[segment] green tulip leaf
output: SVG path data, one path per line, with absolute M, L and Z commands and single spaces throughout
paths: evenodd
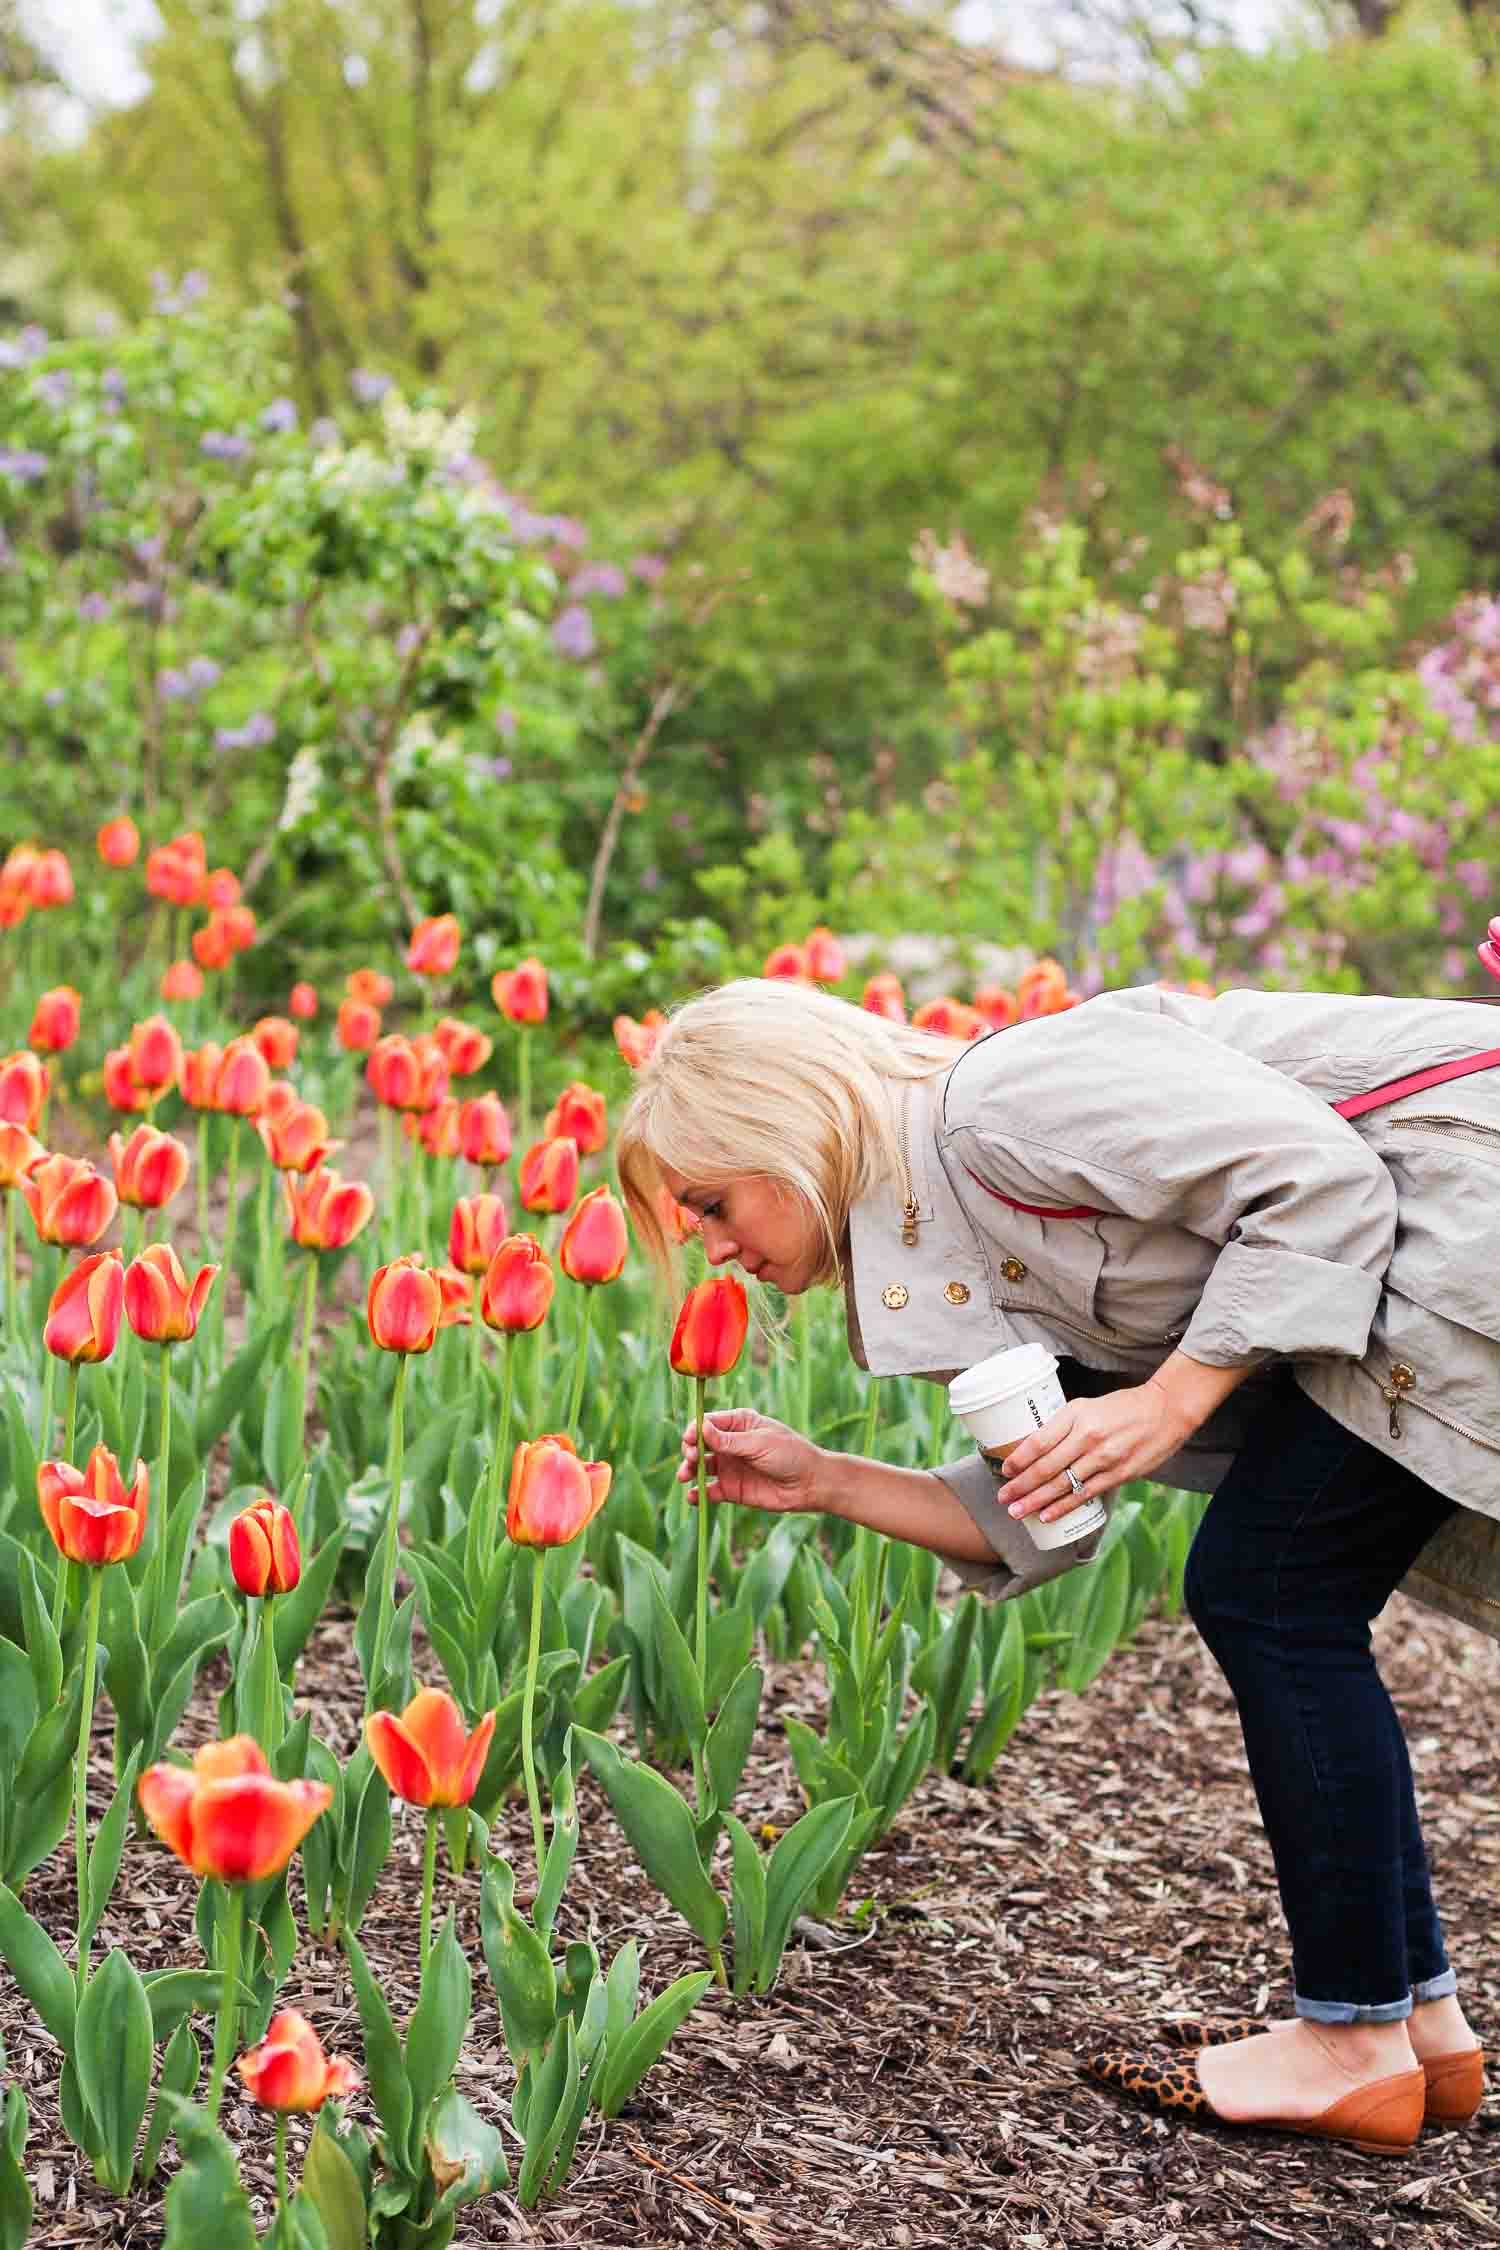
M 765 1866 L 756 1844 L 742 1821 L 728 1812 L 724 1815 L 732 1850 L 731 1881 L 731 1908 L 734 1945 L 733 1989 L 738 1998 L 750 1991 L 761 1955 L 766 1915 L 766 1889 Z
M 764 1994 L 774 1986 L 791 1926 L 804 1902 L 845 1840 L 856 1809 L 855 1799 L 846 1797 L 815 1807 L 795 1823 L 773 1848 L 765 1873 L 766 1891 L 765 1923 L 755 1977 L 756 1989 Z
M 328 2121 L 330 2113 L 325 2109 L 309 2144 L 302 2175 L 302 2194 L 310 2198 L 319 2212 L 329 2250 L 366 2250 L 368 2239 L 365 2200 L 358 2173 Z
M 469 2018 L 471 2005 L 471 1974 L 456 1936 L 454 1913 L 451 1908 L 441 1931 L 431 1945 L 423 1977 L 419 2001 L 408 2028 L 404 2057 L 412 2104 L 409 2159 L 411 2171 L 419 2173 L 429 2109 L 455 2070 Z
M 87 1987 L 77 2009 L 72 2053 L 83 2098 L 99 2129 L 107 2181 L 118 2194 L 127 2191 L 133 2172 L 136 2142 L 150 2096 L 154 2055 L 151 2008 L 142 1981 L 124 1951 L 113 1949 Z
M 255 2250 L 256 2234 L 248 2198 L 241 2182 L 234 2153 L 226 2139 L 203 2110 L 170 2094 L 167 2098 L 172 2129 L 183 2163 L 166 2191 L 164 2250 L 202 2250 L 210 2242 L 215 2250 Z
M 729 1920 L 726 1905 L 708 1879 L 699 1856 L 691 1811 L 673 1786 L 648 1766 L 624 1760 L 609 1739 L 574 1725 L 574 1739 L 594 1771 L 647 1874 L 710 1949 L 718 1948 Z
M 50 1935 L 7 1887 L 0 1883 L 0 1955 L 56 2044 L 67 2054 L 74 2046 L 76 1998 L 72 1974 Z
M 605 2117 L 615 2118 L 713 1980 L 711 1971 L 696 1971 L 678 1979 L 653 2001 L 634 2023 L 617 2036 L 612 2027 L 608 2033 L 605 2062 L 590 2090 L 595 2105 Z
M 350 1969 L 362 2029 L 369 2090 L 382 2124 L 388 2150 L 404 2153 L 411 2143 L 412 2096 L 403 2057 L 386 2000 L 369 1969 L 368 1962 L 352 1930 L 344 1930 L 341 1941 Z
M 481 1897 L 481 1933 L 485 1958 L 500 2008 L 507 2046 L 518 2069 L 545 2048 L 557 2021 L 558 2001 L 555 1971 L 545 1942 L 514 1907 L 514 1874 L 507 1861 L 496 1856 L 486 1864 Z

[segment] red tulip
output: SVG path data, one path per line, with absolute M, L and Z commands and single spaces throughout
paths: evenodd
M 821 983 L 837 983 L 847 974 L 848 962 L 843 946 L 826 926 L 818 925 L 810 932 L 805 947 L 808 972 L 814 981 Z
M 1490 921 L 1486 938 L 1482 940 L 1476 949 L 1478 957 L 1491 975 L 1500 978 L 1500 916 L 1495 916 Z
M 670 1344 L 670 1364 L 675 1372 L 705 1379 L 721 1376 L 733 1370 L 743 1348 L 748 1326 L 748 1299 L 743 1283 L 733 1275 L 712 1276 L 689 1291 L 679 1311 Z
M 407 1131 L 416 1137 L 427 1154 L 439 1158 L 452 1158 L 459 1155 L 461 1147 L 460 1120 L 460 1105 L 454 1097 L 445 1097 L 419 1115 L 408 1113 L 404 1120 Z
M 264 1107 L 271 1083 L 271 1073 L 265 1059 L 251 1041 L 245 1038 L 236 1038 L 225 1048 L 215 1085 L 214 1107 L 235 1116 L 256 1117 Z
M 186 1104 L 201 1111 L 217 1109 L 217 1083 L 224 1052 L 220 1046 L 210 1042 L 197 1049 L 185 1052 L 178 1079 L 179 1090 Z
M 638 1069 L 651 1057 L 667 1020 L 659 1010 L 649 1009 L 639 1022 L 624 1013 L 614 1018 L 612 1028 L 617 1048 L 625 1062 L 633 1069 Z
M 608 1139 L 606 1105 L 604 1095 L 581 1081 L 572 1081 L 564 1090 L 544 1120 L 542 1130 L 545 1138 L 570 1137 L 576 1142 L 580 1155 L 594 1154 L 604 1148 Z
M 319 1168 L 299 1178 L 288 1172 L 282 1175 L 293 1239 L 301 1247 L 320 1251 L 343 1249 L 367 1224 L 374 1211 L 374 1198 L 367 1184 L 344 1180 L 335 1170 Z
M 1066 973 L 1055 959 L 1044 957 L 1022 971 L 1017 981 L 1016 994 L 1021 1020 L 1029 1020 L 1062 1011 L 1067 992 Z
M 29 909 L 25 894 L 0 879 L 0 930 L 8 930 L 20 925 Z
M 264 1119 L 278 1125 L 301 1105 L 301 1098 L 291 1080 L 272 1078 L 268 1083 L 264 1102 L 256 1123 Z
M 229 1533 L 229 1558 L 232 1575 L 241 1592 L 254 1598 L 294 1591 L 301 1577 L 301 1551 L 295 1524 L 289 1509 L 267 1497 L 253 1503 L 232 1520 Z
M 68 859 L 61 850 L 53 848 L 40 852 L 32 871 L 29 888 L 30 905 L 39 909 L 67 904 L 74 898 L 74 884 Z
M 19 1050 L 0 1061 L 0 1121 L 22 1126 L 29 1132 L 36 1131 L 50 1087 L 50 1073 L 30 1050 Z
M 112 1250 L 88 1256 L 66 1273 L 51 1297 L 43 1338 L 45 1348 L 56 1357 L 74 1365 L 97 1363 L 111 1355 L 118 1337 L 123 1307 L 123 1266 L 119 1252 Z
M 449 1262 L 460 1271 L 471 1276 L 485 1273 L 507 1232 L 506 1206 L 502 1197 L 494 1194 L 482 1194 L 474 1197 L 457 1199 L 453 1208 L 449 1236 Z
M 463 1102 L 460 1109 L 459 1128 L 461 1154 L 471 1163 L 484 1168 L 504 1163 L 509 1159 L 512 1143 L 510 1121 L 498 1094 L 486 1093 Z
M 193 932 L 190 941 L 193 957 L 198 966 L 205 971 L 216 972 L 225 968 L 234 957 L 236 950 L 231 931 L 224 916 L 215 913 L 203 927 Z
M 321 1110 L 296 1098 L 294 1093 L 291 1105 L 278 1112 L 266 1111 L 256 1120 L 256 1128 L 273 1166 L 284 1172 L 308 1173 L 321 1166 L 330 1152 L 342 1144 L 330 1139 L 327 1119 Z
M 623 1268 L 628 1251 L 629 1240 L 624 1210 L 607 1185 L 598 1186 L 583 1198 L 569 1220 L 558 1247 L 558 1260 L 564 1273 L 574 1281 L 594 1286 L 615 1280 Z
M 195 1874 L 228 1882 L 252 1882 L 280 1872 L 312 1826 L 333 1800 L 331 1786 L 303 1779 L 283 1784 L 273 1779 L 264 1753 L 251 1737 L 239 1736 L 198 1748 L 191 1770 L 165 1763 L 153 1765 L 139 1778 L 138 1799 L 151 1827 Z
M 346 980 L 346 990 L 350 997 L 378 1009 L 384 1008 L 394 995 L 394 984 L 390 977 L 372 968 L 367 967 L 351 971 Z
M 128 1045 L 131 1074 L 136 1083 L 150 1094 L 157 1094 L 176 1084 L 183 1057 L 182 1042 L 176 1030 L 165 1016 L 157 1014 L 133 1026 Z
M 200 900 L 213 913 L 226 914 L 240 903 L 241 886 L 239 877 L 226 866 L 210 871 L 204 878 Z
M 442 1294 L 438 1280 L 413 1256 L 407 1255 L 377 1269 L 371 1280 L 367 1302 L 367 1319 L 373 1341 L 381 1348 L 409 1354 L 426 1352 L 432 1348 L 441 1320 Z
M 186 1146 L 174 1137 L 144 1123 L 136 1127 L 127 1143 L 117 1131 L 108 1140 L 117 1194 L 120 1202 L 135 1208 L 161 1209 L 179 1193 L 187 1179 L 191 1161 Z
M 912 1027 L 952 1038 L 969 1039 L 987 1028 L 983 1018 L 974 1010 L 952 996 L 941 996 L 919 1006 L 911 1016 Z
M 974 996 L 974 1007 L 989 1028 L 996 1029 L 1007 1028 L 1019 1019 L 1019 1007 L 1015 994 L 1003 987 L 991 986 L 978 989 Z
M 529 956 L 510 971 L 497 971 L 491 981 L 491 992 L 497 1009 L 511 1021 L 522 1024 L 536 1024 L 545 1020 L 548 1012 L 548 985 L 546 968 L 536 956 Z
M 48 1151 L 23 1125 L 0 1121 L 0 1193 L 7 1193 L 20 1185 L 47 1157 Z
M 191 959 L 181 958 L 170 962 L 162 977 L 159 988 L 162 999 L 167 1002 L 194 1000 L 200 996 L 204 988 L 202 973 Z
M 570 1438 L 558 1433 L 519 1444 L 514 1453 L 507 1508 L 507 1534 L 515 1544 L 545 1547 L 565 1545 L 578 1537 L 606 1502 L 613 1474 L 607 1462 L 580 1462 Z
M 191 1284 L 174 1249 L 166 1243 L 149 1244 L 131 1264 L 125 1273 L 125 1309 L 131 1328 L 144 1341 L 169 1345 L 195 1336 L 202 1309 L 219 1269 L 216 1264 L 201 1268 Z
M 471 1324 L 474 1286 L 470 1278 L 450 1265 L 440 1265 L 430 1269 L 440 1293 L 439 1328 Z
M 38 1165 L 20 1185 L 41 1241 L 72 1248 L 90 1248 L 108 1228 L 118 1207 L 114 1186 L 88 1162 L 54 1154 Z
M 385 1710 L 374 1713 L 365 1721 L 365 1736 L 370 1755 L 394 1795 L 415 1806 L 451 1808 L 470 1803 L 481 1777 L 496 1723 L 496 1711 L 485 1713 L 470 1736 L 456 1701 L 441 1688 L 421 1689 L 398 1716 Z
M 96 845 L 100 859 L 106 864 L 119 869 L 133 864 L 139 852 L 139 835 L 134 821 L 127 816 L 118 816 L 102 825 L 97 832 Z
M 492 1053 L 493 1043 L 489 1036 L 477 1028 L 454 1018 L 442 1018 L 434 1028 L 433 1036 L 445 1057 L 451 1074 L 460 1077 L 472 1075 L 483 1067 Z
M 206 875 L 206 861 L 202 836 L 191 831 L 147 852 L 146 886 L 149 893 L 179 907 L 191 907 L 198 902 Z
M 861 1003 L 864 1010 L 890 1020 L 902 1023 L 906 1022 L 906 1010 L 903 990 L 899 978 L 889 972 L 882 972 L 869 979 L 865 986 Z
M 132 1068 L 129 1048 L 123 1046 L 107 1051 L 102 1070 L 103 1092 L 110 1106 L 123 1114 L 134 1114 L 151 1107 L 151 1097 L 146 1088 L 137 1081 Z
M 808 983 L 810 979 L 806 949 L 801 945 L 786 943 L 774 949 L 765 962 L 762 972 L 764 978 Z
M 579 1159 L 577 1145 L 570 1137 L 539 1141 L 523 1156 L 520 1171 L 520 1200 L 525 1209 L 534 1213 L 553 1214 L 567 1210 L 577 1192 Z
M 298 981 L 293 986 L 289 997 L 288 1008 L 291 1016 L 303 1021 L 311 1020 L 316 1017 L 318 1010 L 318 996 L 314 987 L 306 981 Z
M 441 1046 L 432 1034 L 420 1034 L 410 1042 L 419 1070 L 419 1098 L 417 1106 L 424 1111 L 431 1109 L 447 1095 L 449 1083 L 449 1065 Z
M 339 1003 L 336 1021 L 336 1035 L 341 1046 L 348 1052 L 364 1052 L 373 1047 L 380 1036 L 381 1017 L 378 1009 L 367 1002 L 349 996 Z
M 44 992 L 37 1001 L 29 1035 L 31 1048 L 54 1053 L 65 1051 L 77 1038 L 80 1024 L 81 996 L 76 989 L 65 985 Z
M 271 1015 L 260 1018 L 251 1029 L 250 1037 L 272 1071 L 281 1071 L 290 1068 L 296 1057 L 299 1033 L 297 1025 L 286 1017 Z
M 358 2089 L 361 2080 L 349 2060 L 326 2057 L 313 2027 L 299 2011 L 289 2008 L 272 2017 L 262 2042 L 239 2055 L 235 2066 L 256 2105 L 280 2114 L 318 2111 L 327 2100 L 345 2097 Z
M 132 1485 L 125 1488 L 115 1456 L 102 1445 L 95 1445 L 84 1471 L 57 1460 L 42 1461 L 37 1472 L 38 1502 L 46 1527 L 60 1553 L 69 1560 L 95 1568 L 130 1558 L 138 1551 L 144 1534 L 149 1490 L 148 1470 L 144 1462 L 138 1463 Z
M 388 1034 L 376 1042 L 368 1057 L 365 1076 L 377 1101 L 384 1106 L 397 1109 L 419 1109 L 426 1106 L 422 1098 L 422 1069 L 420 1061 L 410 1042 L 399 1034 Z
M 530 1332 L 540 1326 L 549 1308 L 555 1288 L 555 1275 L 545 1251 L 535 1237 L 524 1233 L 508 1236 L 496 1248 L 487 1269 L 480 1301 L 481 1317 L 488 1327 L 506 1333 Z
M 215 913 L 214 920 L 220 923 L 232 951 L 236 953 L 246 950 L 255 942 L 257 932 L 256 917 L 250 908 L 242 904 L 237 904 Z
M 452 913 L 421 920 L 413 931 L 406 954 L 406 964 L 414 973 L 425 976 L 448 976 L 455 966 L 460 944 L 460 924 Z
M 658 1190 L 657 1206 L 664 1229 L 680 1246 L 701 1230 L 701 1218 L 698 1213 L 675 1199 L 664 1186 Z

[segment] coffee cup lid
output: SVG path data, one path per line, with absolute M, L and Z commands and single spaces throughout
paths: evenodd
M 956 1376 L 949 1386 L 949 1403 L 953 1411 L 960 1414 L 979 1408 L 1056 1373 L 1057 1358 L 1039 1343 L 1029 1343 L 992 1354 Z

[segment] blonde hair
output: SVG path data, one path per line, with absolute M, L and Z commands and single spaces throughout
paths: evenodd
M 819 1228 L 825 1251 L 814 1281 L 836 1282 L 850 1206 L 879 1183 L 903 1175 L 899 1119 L 901 1086 L 942 1073 L 964 1050 L 965 1042 L 889 1021 L 832 995 L 786 980 L 740 978 L 685 1003 L 671 1015 L 651 1057 L 641 1068 L 618 1132 L 615 1151 L 621 1189 L 638 1239 L 664 1283 L 677 1279 L 677 1256 L 660 1208 L 664 1163 L 706 1189 L 716 1190 L 739 1178 L 760 1176 L 801 1197 Z

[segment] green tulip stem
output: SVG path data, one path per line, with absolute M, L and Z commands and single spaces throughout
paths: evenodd
M 5 1345 L 8 1351 L 15 1348 L 19 1332 L 16 1271 L 16 1189 L 5 1192 Z
M 171 1430 L 170 1344 L 163 1342 L 160 1347 L 161 1377 L 160 1441 L 155 1514 L 156 1537 L 151 1566 L 152 1595 L 145 1611 L 152 1632 L 161 1632 L 165 1626 L 165 1555 L 167 1540 Z
M 199 1113 L 197 1132 L 197 1173 L 196 1186 L 197 1228 L 200 1260 L 208 1258 L 208 1153 L 209 1113 L 205 1110 Z
M 51 1440 L 53 1424 L 53 1396 L 56 1362 L 55 1356 L 49 1351 L 45 1353 L 39 1449 L 39 1457 L 44 1460 L 51 1457 Z
M 93 1712 L 103 1574 L 103 1566 L 90 1569 L 85 1638 L 84 1681 L 78 1746 L 75 1763 L 74 1812 L 79 1940 L 76 1973 L 77 1997 L 82 2000 L 87 1981 L 87 1958 L 82 1935 L 88 1900 L 88 1860 L 86 1792 L 88 1756 Z
M 78 1389 L 82 1362 L 75 1361 L 70 1364 L 66 1391 L 64 1460 L 72 1463 L 76 1430 Z
M 700 1682 L 706 1693 L 707 1671 L 707 1619 L 709 1516 L 704 1430 L 706 1378 L 699 1376 L 695 1378 L 697 1453 L 697 1504 L 698 1508 L 695 1653 Z
M 478 1301 L 483 1278 L 477 1278 L 474 1285 L 474 1299 L 469 1326 L 468 1356 L 469 1360 L 468 1376 L 471 1395 L 478 1397 L 482 1380 L 481 1345 L 483 1326 L 479 1311 Z
M 516 1336 L 508 1331 L 504 1333 L 504 1368 L 501 1415 L 498 1439 L 491 1458 L 488 1495 L 486 1502 L 484 1564 L 486 1568 L 498 1547 L 500 1535 L 500 1513 L 502 1482 L 507 1473 L 509 1445 L 514 1395 Z
M 592 1285 L 584 1285 L 585 1291 L 583 1306 L 578 1328 L 578 1339 L 573 1382 L 568 1414 L 565 1426 L 570 1435 L 576 1432 L 587 1366 L 589 1340 L 595 1291 Z
M 72 1566 L 66 1556 L 59 1553 L 57 1574 L 55 1582 L 52 1621 L 53 1628 L 60 1638 L 69 1603 L 69 1591 Z
M 409 1355 L 403 1353 L 398 1356 L 392 1401 L 388 1463 L 389 1492 L 382 1548 L 381 1577 L 369 1690 L 372 1705 L 382 1683 L 385 1645 L 388 1635 L 390 1610 L 394 1589 L 404 1445 L 404 1397 Z
M 419 1984 L 425 1985 L 431 1940 L 432 1913 L 439 1817 L 439 1807 L 430 1805 L 427 1809 L 424 1851 L 419 1947 Z
M 224 1976 L 215 2033 L 212 2066 L 207 2105 L 210 2122 L 217 2125 L 225 2079 L 235 2042 L 238 2007 L 238 1988 L 244 1905 L 243 1884 L 231 1882 L 227 1885 L 228 1903 L 222 1929 Z
M 530 1144 L 531 1129 L 530 1118 L 530 1044 L 526 1025 L 518 1025 L 518 1101 L 523 1149 Z
M 280 2111 L 277 2118 L 275 2153 L 277 2198 L 276 2239 L 280 2239 L 284 2226 L 284 2219 L 289 2197 L 286 2150 L 288 2123 L 288 2112 Z
M 260 1742 L 268 1758 L 273 1757 L 279 1742 L 281 1711 L 281 1685 L 275 1655 L 273 1612 L 273 1597 L 268 1593 L 260 1598 L 258 1606 L 258 1662 L 261 1676 L 262 1704 Z
M 303 1286 L 302 1327 L 300 1350 L 301 1418 L 304 1451 L 308 1445 L 307 1430 L 311 1350 L 319 1276 L 319 1254 L 315 1251 L 308 1251 Z
M 812 1377 L 809 1297 L 805 1290 L 797 1298 L 795 1304 L 795 1328 L 800 1382 L 799 1429 L 804 1436 L 812 1436 Z
M 274 1169 L 268 1157 L 262 1166 L 257 1191 L 257 1210 L 256 1214 L 257 1236 L 256 1284 L 258 1297 L 263 1301 L 268 1301 L 271 1293 L 270 1260 L 270 1186 Z
M 125 1212 L 122 1231 L 123 1239 L 123 1254 L 127 1265 L 137 1258 L 144 1246 L 145 1219 L 143 1210 L 136 1206 L 128 1206 Z
M 238 1116 L 231 1116 L 227 1175 L 227 1199 L 222 1251 L 220 1261 L 222 1270 L 217 1323 L 218 1363 L 222 1369 L 224 1324 L 231 1275 L 236 1231 L 240 1121 Z
M 545 1851 L 543 1821 L 536 1772 L 533 1735 L 536 1680 L 540 1653 L 546 1549 L 539 1547 L 535 1551 L 527 1667 L 523 1701 L 521 1743 L 525 1782 L 533 1829 L 538 1891 L 540 1887 Z

